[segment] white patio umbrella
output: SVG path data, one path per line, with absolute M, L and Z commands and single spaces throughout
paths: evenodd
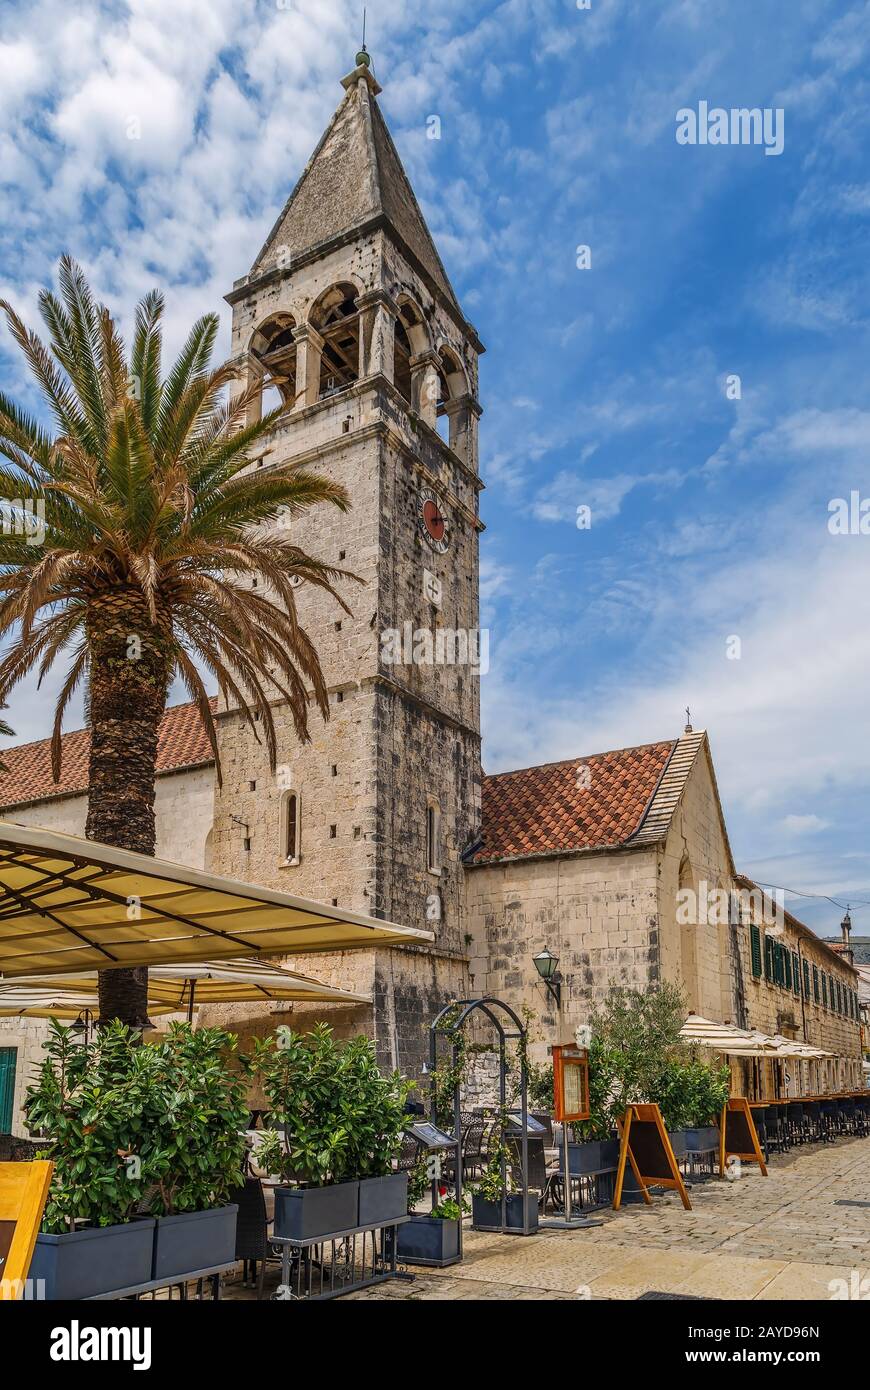
M 371 996 L 342 989 L 279 966 L 256 960 L 231 960 L 223 962 L 191 962 L 149 967 L 148 996 L 149 1012 L 162 1012 L 186 1009 L 190 1020 L 195 1004 L 270 1001 L 371 1004 Z M 86 972 L 73 975 L 18 977 L 0 989 L 0 1002 L 6 994 L 12 998 L 19 989 L 23 993 L 35 990 L 88 990 L 96 997 L 98 983 L 96 973 Z

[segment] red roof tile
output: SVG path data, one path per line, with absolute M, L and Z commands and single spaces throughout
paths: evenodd
M 636 830 L 676 743 L 668 741 L 484 777 L 482 795 L 482 845 L 469 861 L 473 864 L 577 850 L 623 845 Z
M 62 736 L 63 756 L 60 781 L 56 783 L 52 780 L 49 739 L 23 745 L 0 748 L 0 758 L 8 770 L 0 773 L 0 806 L 6 807 L 51 797 L 85 792 L 88 788 L 89 730 L 75 730 Z M 160 727 L 157 760 L 157 773 L 164 773 L 212 762 L 212 752 L 194 703 L 186 703 L 167 708 Z M 216 700 L 212 700 L 212 709 L 216 709 Z

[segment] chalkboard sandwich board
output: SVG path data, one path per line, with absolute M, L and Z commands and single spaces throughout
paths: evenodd
M 728 1158 L 735 1157 L 743 1161 L 758 1163 L 762 1175 L 767 1176 L 767 1171 L 749 1103 L 746 1097 L 735 1097 L 728 1100 L 722 1112 L 720 1127 L 720 1176 L 724 1176 Z
M 678 1191 L 685 1209 L 692 1210 L 690 1202 L 657 1104 L 635 1104 L 629 1106 L 619 1126 L 621 1141 L 613 1204 L 613 1210 L 620 1210 L 626 1164 L 630 1162 L 633 1173 L 647 1204 L 652 1205 L 647 1187 L 656 1186 Z

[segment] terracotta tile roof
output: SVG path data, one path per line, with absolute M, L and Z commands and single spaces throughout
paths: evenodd
M 626 842 L 637 829 L 677 741 L 673 740 L 484 777 L 482 793 L 482 845 L 467 862 L 477 865 L 500 860 L 570 851 L 618 846 Z
M 8 770 L 0 775 L 0 806 L 4 807 L 59 796 L 86 792 L 88 783 L 89 730 L 70 731 L 63 736 L 63 756 L 60 783 L 52 781 L 50 758 L 50 740 L 46 739 L 23 745 L 0 748 L 0 755 Z M 212 762 L 212 752 L 194 703 L 184 703 L 166 709 L 160 730 L 157 759 L 157 773 L 165 773 Z M 216 700 L 212 700 L 212 708 L 216 709 Z

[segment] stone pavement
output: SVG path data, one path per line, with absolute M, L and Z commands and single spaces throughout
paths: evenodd
M 391 1282 L 347 1297 L 351 1299 L 437 1300 L 632 1299 L 649 1290 L 719 1299 L 831 1299 L 841 1286 L 829 1287 L 833 1280 L 843 1280 L 845 1290 L 867 1277 L 866 1294 L 870 1296 L 870 1207 L 836 1206 L 838 1200 L 870 1202 L 870 1141 L 869 1137 L 809 1147 L 772 1158 L 767 1179 L 749 1164 L 735 1182 L 715 1180 L 695 1184 L 690 1191 L 693 1211 L 684 1212 L 676 1193 L 653 1197 L 653 1207 L 629 1206 L 618 1213 L 602 1212 L 602 1226 L 573 1232 L 543 1231 L 529 1238 L 466 1232 L 463 1263 L 442 1271 L 421 1269 L 413 1283 Z

